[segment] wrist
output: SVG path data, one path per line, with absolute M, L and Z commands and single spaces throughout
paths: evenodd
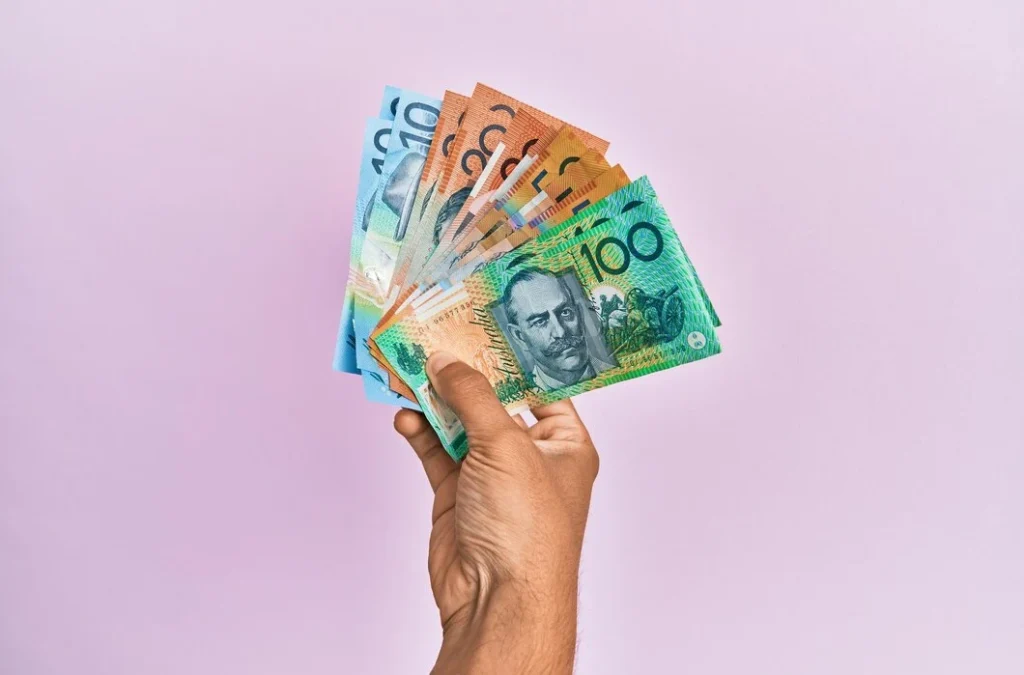
M 450 673 L 572 673 L 576 647 L 577 580 L 574 574 L 557 583 L 533 584 L 518 582 L 504 582 L 480 594 L 476 601 L 451 617 L 445 627 L 441 650 L 433 672 L 439 675 Z

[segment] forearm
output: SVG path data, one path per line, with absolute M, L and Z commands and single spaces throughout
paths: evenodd
M 532 587 L 504 585 L 481 597 L 475 607 L 467 607 L 464 615 L 455 615 L 446 627 L 441 650 L 433 674 L 438 675 L 470 675 L 475 673 L 500 674 L 504 673 L 571 674 L 573 670 L 576 643 L 577 593 L 577 579 L 573 578 L 554 585 L 548 590 Z

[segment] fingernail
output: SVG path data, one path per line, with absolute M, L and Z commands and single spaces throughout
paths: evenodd
M 427 365 L 428 375 L 432 378 L 436 376 L 440 370 L 458 360 L 455 356 L 445 351 L 437 351 L 428 358 Z

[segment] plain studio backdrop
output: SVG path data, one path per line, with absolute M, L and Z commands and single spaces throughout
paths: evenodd
M 330 370 L 346 270 L 362 130 L 387 82 L 435 94 L 484 81 L 613 141 L 608 157 L 656 186 L 723 319 L 721 356 L 585 395 L 577 401 L 603 455 L 582 564 L 579 672 L 819 675 L 1024 673 L 1024 316 L 1024 56 L 1024 11 L 1019 1 L 527 2 L 152 1 L 40 2 L 5 0 L 0 7 L 0 672 L 13 675 L 100 675 L 418 673 L 432 665 L 441 636 L 425 570 L 430 496 L 420 465 L 391 429 L 393 410 L 364 401 L 360 380 Z

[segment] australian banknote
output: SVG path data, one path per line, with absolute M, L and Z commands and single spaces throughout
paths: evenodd
M 375 356 L 390 370 L 390 366 L 373 341 L 392 325 L 401 321 L 415 311 L 422 313 L 430 310 L 449 298 L 449 290 L 456 286 L 486 263 L 505 255 L 513 255 L 515 259 L 525 260 L 547 247 L 551 247 L 581 234 L 589 228 L 603 224 L 611 215 L 625 211 L 641 204 L 656 203 L 657 197 L 648 179 L 643 177 L 630 184 L 623 170 L 617 165 L 534 220 L 526 227 L 514 230 L 506 239 L 493 244 L 485 243 L 447 278 L 435 284 L 401 309 L 388 323 L 379 325 L 371 338 L 370 345 Z M 693 276 L 699 292 L 714 326 L 718 327 L 721 323 L 697 273 L 693 270 Z M 415 394 L 403 383 L 398 389 L 407 397 Z M 571 226 L 561 227 L 568 218 L 572 218 Z M 392 383 L 401 382 L 396 376 L 391 378 Z M 599 207 L 587 208 L 597 202 Z
M 424 210 L 435 192 L 457 131 L 464 116 L 469 97 L 450 91 L 446 91 L 442 100 L 439 119 L 434 134 L 436 141 L 432 141 L 425 159 L 424 168 L 414 194 L 412 211 L 408 225 L 408 230 L 401 244 L 391 280 L 392 291 L 402 289 L 411 265 L 414 254 L 429 244 L 433 233 L 433 228 L 422 222 Z
M 334 369 L 344 372 L 359 373 L 356 361 L 356 341 L 353 325 L 355 287 L 362 282 L 361 276 L 358 272 L 360 257 L 367 224 L 367 208 L 374 196 L 381 172 L 389 141 L 390 133 L 401 90 L 388 84 L 385 88 L 381 102 L 379 116 L 368 120 L 364 130 L 350 248 L 349 281 L 346 285 L 342 315 L 335 352 Z
M 384 160 L 377 190 L 369 208 L 366 236 L 361 253 L 361 267 L 364 277 L 377 287 L 379 296 L 386 297 L 398 252 L 404 239 L 413 210 L 413 201 L 440 116 L 441 100 L 403 89 L 398 102 L 397 111 Z
M 456 417 L 432 392 L 423 369 L 427 355 L 444 348 L 485 374 L 508 411 L 515 412 L 719 353 L 717 333 L 695 273 L 662 206 L 655 200 L 601 200 L 536 240 L 524 251 L 514 252 L 493 261 L 449 289 L 436 301 L 384 332 L 376 340 L 384 356 L 416 394 L 419 403 L 452 457 L 461 458 L 467 450 L 465 435 Z
M 360 253 L 359 272 L 362 285 L 355 286 L 353 309 L 353 325 L 356 347 L 356 364 L 363 376 L 367 396 L 393 395 L 388 385 L 388 374 L 369 354 L 366 342 L 388 303 L 388 290 L 398 252 L 404 239 L 412 209 L 412 201 L 439 118 L 441 100 L 402 89 L 395 108 L 395 116 L 377 187 L 366 211 L 366 228 Z
M 470 98 L 448 90 L 440 100 L 395 87 L 386 87 L 377 115 L 365 129 L 352 235 L 350 272 L 335 354 L 335 368 L 361 374 L 369 399 L 423 410 L 454 458 L 465 453 L 465 439 L 455 417 L 432 393 L 422 369 L 429 354 L 444 347 L 486 374 L 510 412 L 717 353 L 719 318 L 647 179 L 630 182 L 625 170 L 605 159 L 608 142 L 490 87 L 478 84 Z

